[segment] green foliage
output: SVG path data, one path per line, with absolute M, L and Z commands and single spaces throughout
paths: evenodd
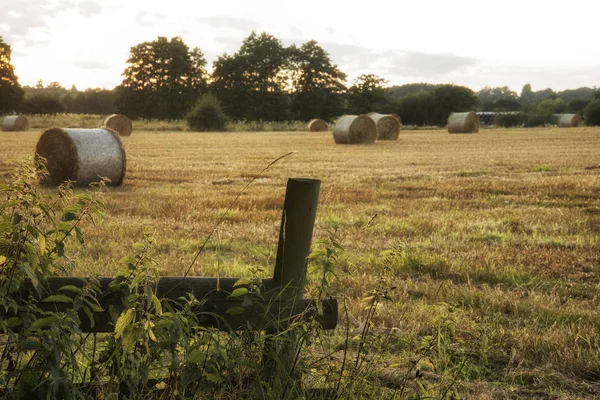
M 155 41 L 141 43 L 131 48 L 122 83 L 116 89 L 116 105 L 120 113 L 124 114 L 132 118 L 140 118 L 175 119 L 183 117 L 195 101 L 200 93 L 206 90 L 206 79 L 205 60 L 201 51 L 197 49 L 190 50 L 180 37 L 173 37 L 170 41 L 165 37 L 158 37 Z
M 504 128 L 513 127 L 542 127 L 551 124 L 556 124 L 556 118 L 551 114 L 538 114 L 516 113 L 499 113 L 494 116 L 494 125 L 498 127 L 506 127 Z
M 31 95 L 27 94 L 24 100 L 19 108 L 22 113 L 31 114 L 48 114 L 53 115 L 64 112 L 64 108 L 58 99 L 50 95 L 44 94 L 35 94 Z
M 585 108 L 584 112 L 585 120 L 586 125 L 591 126 L 600 126 L 600 98 L 590 102 Z
M 511 90 L 507 86 L 501 87 L 490 87 L 486 86 L 477 93 L 477 95 L 480 105 L 485 105 L 494 104 L 501 100 L 505 101 L 510 100 L 516 101 L 518 97 L 517 93 Z M 494 111 L 493 107 L 486 107 L 488 106 L 482 108 L 482 111 Z M 507 111 L 514 111 L 512 110 L 504 110 Z
M 567 107 L 566 103 L 561 98 L 552 99 L 548 98 L 539 102 L 536 106 L 536 112 L 539 114 L 544 115 L 560 113 L 564 113 Z
M 374 74 L 364 74 L 355 79 L 354 83 L 348 90 L 347 98 L 348 106 L 348 112 L 352 114 L 364 114 L 375 111 L 381 113 L 391 113 L 393 108 L 392 104 L 388 102 L 384 86 L 388 81 Z
M 516 127 L 523 126 L 527 119 L 527 115 L 523 113 L 502 113 L 494 115 L 494 125 L 498 127 L 506 127 L 504 128 L 512 127 Z
M 440 85 L 431 93 L 431 100 L 430 122 L 432 125 L 443 126 L 447 123 L 447 119 L 450 114 L 454 112 L 463 112 L 475 110 L 478 100 L 476 94 L 470 89 L 462 86 L 452 85 Z
M 23 98 L 24 93 L 18 81 L 18 77 L 14 73 L 14 67 L 11 62 L 11 57 L 12 51 L 11 46 L 4 42 L 2 36 L 0 36 L 0 115 L 17 110 Z
M 413 83 L 399 86 L 395 86 L 389 87 L 386 91 L 386 98 L 392 103 L 397 103 L 403 98 L 408 95 L 416 93 L 425 92 L 432 92 L 438 85 L 426 83 Z
M 293 45 L 289 48 L 291 60 L 293 91 L 291 97 L 291 112 L 294 118 L 306 121 L 316 118 L 329 120 L 343 113 L 346 75 L 337 68 L 331 61 L 327 52 L 314 40 L 308 42 L 297 48 Z
M 289 119 L 289 106 L 290 100 L 286 92 L 288 82 L 289 50 L 284 48 L 280 40 L 269 34 L 252 32 L 243 42 L 239 51 L 232 55 L 223 54 L 214 62 L 213 67 L 211 90 L 224 106 L 225 113 L 232 118 L 237 119 L 278 121 Z
M 225 125 L 227 118 L 223 112 L 219 101 L 211 95 L 202 95 L 191 110 L 185 117 L 189 127 L 193 130 L 198 131 L 221 131 L 225 130 Z
M 583 115 L 584 113 L 585 108 L 590 101 L 591 100 L 576 99 L 570 101 L 567 106 L 567 112 L 570 113 Z
M 398 114 L 401 116 L 403 124 L 408 125 L 413 125 L 422 126 L 431 124 L 431 117 L 430 119 L 432 97 L 430 93 L 422 91 L 423 92 L 414 92 L 406 95 L 399 101 L 398 108 Z

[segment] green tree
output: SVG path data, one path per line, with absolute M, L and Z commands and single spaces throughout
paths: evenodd
M 570 113 L 574 113 L 583 115 L 584 111 L 585 108 L 590 101 L 591 100 L 578 99 L 577 99 L 569 101 L 567 107 L 567 112 Z
M 585 120 L 586 125 L 591 126 L 600 126 L 600 98 L 597 98 L 589 103 L 585 108 L 584 114 Z
M 4 42 L 2 36 L 0 36 L 0 115 L 17 109 L 22 101 L 24 96 L 24 92 L 19 83 L 17 77 L 14 72 L 14 66 L 12 65 L 11 58 L 12 51 L 11 46 Z
M 541 115 L 546 115 L 558 113 L 562 113 L 567 109 L 567 104 L 562 99 L 558 98 L 554 99 L 548 98 L 541 101 L 537 104 L 536 108 L 536 112 Z
M 384 86 L 388 81 L 374 74 L 364 74 L 355 79 L 353 85 L 349 88 L 347 97 L 348 101 L 348 112 L 355 114 L 363 114 L 371 112 L 388 113 L 393 106 L 386 98 L 386 89 Z
M 462 112 L 471 111 L 476 108 L 478 101 L 477 95 L 469 88 L 461 86 L 448 84 L 437 87 L 432 93 L 430 112 L 430 123 L 434 125 L 443 126 L 446 124 L 448 116 L 453 112 Z
M 265 120 L 277 121 L 289 119 L 289 105 L 288 84 L 290 77 L 289 52 L 276 37 L 264 32 L 260 34 L 252 32 L 243 42 L 238 52 L 232 55 L 223 54 L 214 62 L 213 67 L 211 90 L 223 105 L 225 113 L 234 119 Z
M 145 118 L 174 119 L 183 117 L 198 97 L 206 88 L 207 74 L 205 68 L 206 63 L 203 53 L 197 48 L 190 50 L 180 37 L 173 37 L 170 41 L 165 37 L 158 37 L 155 41 L 141 43 L 131 48 L 122 83 L 116 89 L 116 106 L 120 112 L 132 118 L 144 117 Z
M 531 84 L 527 83 L 529 84 L 524 85 L 522 89 L 521 94 L 519 98 L 521 104 L 527 104 L 532 102 L 536 99 L 532 90 Z
M 499 100 L 516 100 L 518 97 L 517 93 L 511 90 L 507 86 L 501 87 L 490 87 L 486 86 L 478 92 L 477 91 L 477 96 L 480 104 L 487 106 L 490 104 L 495 104 Z M 486 106 L 486 110 L 488 109 Z
M 346 74 L 340 71 L 336 65 L 332 64 L 328 53 L 313 40 L 303 44 L 299 49 L 291 45 L 290 50 L 292 77 L 292 86 L 291 111 L 294 119 L 305 120 L 317 118 L 328 120 L 343 113 Z
M 419 92 L 413 92 L 406 95 L 400 99 L 398 106 L 398 113 L 401 117 L 403 124 L 408 125 L 424 126 L 430 123 L 430 117 L 432 98 L 431 92 L 421 91 Z

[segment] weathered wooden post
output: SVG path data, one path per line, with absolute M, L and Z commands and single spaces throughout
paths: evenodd
M 273 279 L 281 288 L 281 299 L 292 303 L 302 299 L 307 271 L 307 258 L 309 254 L 312 238 L 320 187 L 320 180 L 292 178 L 288 180 L 282 215 L 277 253 Z M 296 351 L 296 338 L 291 335 L 286 340 L 278 338 L 279 346 L 273 343 L 266 346 L 265 369 L 265 376 L 279 388 L 285 388 L 294 378 L 293 368 Z

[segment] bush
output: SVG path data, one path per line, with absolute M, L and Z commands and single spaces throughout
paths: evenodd
M 584 113 L 586 125 L 591 126 L 600 126 L 600 99 L 597 99 L 590 102 L 585 108 Z
M 523 113 L 507 113 L 505 114 L 496 114 L 494 117 L 494 125 L 498 127 L 506 127 L 504 128 L 523 126 L 527 119 L 527 115 Z
M 542 114 L 544 115 L 537 114 L 515 113 L 508 113 L 504 114 L 496 114 L 494 118 L 494 125 L 498 127 L 542 127 L 548 124 L 556 124 L 556 118 L 550 114 Z
M 211 95 L 202 95 L 185 117 L 185 119 L 191 129 L 197 131 L 224 131 L 227 120 L 227 116 L 225 115 L 219 102 L 216 98 Z

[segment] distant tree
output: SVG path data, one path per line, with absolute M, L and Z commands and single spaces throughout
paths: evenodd
M 131 118 L 141 118 L 174 119 L 183 117 L 206 86 L 207 75 L 205 68 L 206 63 L 202 52 L 198 49 L 190 50 L 180 37 L 173 37 L 170 41 L 165 37 L 158 37 L 155 41 L 141 43 L 131 48 L 122 83 L 116 89 L 116 105 L 119 111 Z
M 537 114 L 544 115 L 562 113 L 567 109 L 567 105 L 562 99 L 558 98 L 554 99 L 548 98 L 541 101 L 537 104 L 536 109 Z
M 487 106 L 485 110 L 489 110 L 489 105 L 495 103 L 500 100 L 506 101 L 507 100 L 512 100 L 516 101 L 518 97 L 517 93 L 511 90 L 507 86 L 501 87 L 488 87 L 486 86 L 477 93 L 478 100 L 480 105 L 485 105 Z
M 64 108 L 60 101 L 56 98 L 46 94 L 34 94 L 26 96 L 20 107 L 20 111 L 26 114 L 55 114 L 64 112 Z
M 562 91 L 557 93 L 557 97 L 562 98 L 565 102 L 569 103 L 576 100 L 584 100 L 588 101 L 593 99 L 596 91 L 595 89 L 587 87 L 581 87 L 576 89 L 570 89 Z
M 44 89 L 43 79 L 39 79 L 35 86 L 35 89 Z
M 430 116 L 432 105 L 432 94 L 425 91 L 418 92 L 413 92 L 406 95 L 401 98 L 398 103 L 398 110 L 397 112 L 400 116 L 403 124 L 408 125 L 412 125 L 423 126 L 429 124 L 431 120 Z
M 354 83 L 348 90 L 347 100 L 348 102 L 348 111 L 353 114 L 363 114 L 375 111 L 375 112 L 384 113 L 392 112 L 393 106 L 386 98 L 386 89 L 384 86 L 388 81 L 374 74 L 364 74 L 355 79 Z
M 584 111 L 585 108 L 590 101 L 591 100 L 587 100 L 577 99 L 570 101 L 567 105 L 567 112 L 570 113 L 580 114 L 583 115 Z
M 518 111 L 521 109 L 521 104 L 514 98 L 500 98 L 492 104 L 491 110 L 495 112 L 499 112 Z
M 433 91 L 439 85 L 427 83 L 412 83 L 399 86 L 394 86 L 387 88 L 386 93 L 386 97 L 389 102 L 394 103 L 398 103 L 399 100 L 406 96 L 410 94 L 417 93 L 423 93 L 421 92 L 429 93 Z
M 429 116 L 431 124 L 442 126 L 446 124 L 448 116 L 453 112 L 460 112 L 471 111 L 476 108 L 478 101 L 476 94 L 471 89 L 462 86 L 446 84 L 448 85 L 441 85 L 435 89 L 432 93 L 430 108 L 431 112 Z
M 56 81 L 54 81 L 49 84 L 48 84 L 46 88 L 49 89 L 64 89 L 60 83 Z
M 291 111 L 293 118 L 306 121 L 315 118 L 328 120 L 343 113 L 346 74 L 340 71 L 336 65 L 332 64 L 328 53 L 313 40 L 303 44 L 299 49 L 292 45 L 289 50 L 291 59 L 292 83 Z
M 589 103 L 585 108 L 584 112 L 585 120 L 586 125 L 591 126 L 600 126 L 600 98 L 597 98 Z
M 290 102 L 288 93 L 290 76 L 289 72 L 289 52 L 276 37 L 267 33 L 258 34 L 253 31 L 243 42 L 238 52 L 232 55 L 223 54 L 213 64 L 212 82 L 210 88 L 223 105 L 225 113 L 235 119 L 264 120 L 271 120 L 276 121 L 288 119 Z
M 19 83 L 17 77 L 14 72 L 14 66 L 12 65 L 11 58 L 12 51 L 11 46 L 4 42 L 2 36 L 0 36 L 0 115 L 17 109 L 22 101 L 24 96 L 24 92 Z
M 527 84 L 523 86 L 519 99 L 522 105 L 523 104 L 527 104 L 532 102 L 535 101 L 535 97 L 533 92 L 532 89 L 531 84 Z

